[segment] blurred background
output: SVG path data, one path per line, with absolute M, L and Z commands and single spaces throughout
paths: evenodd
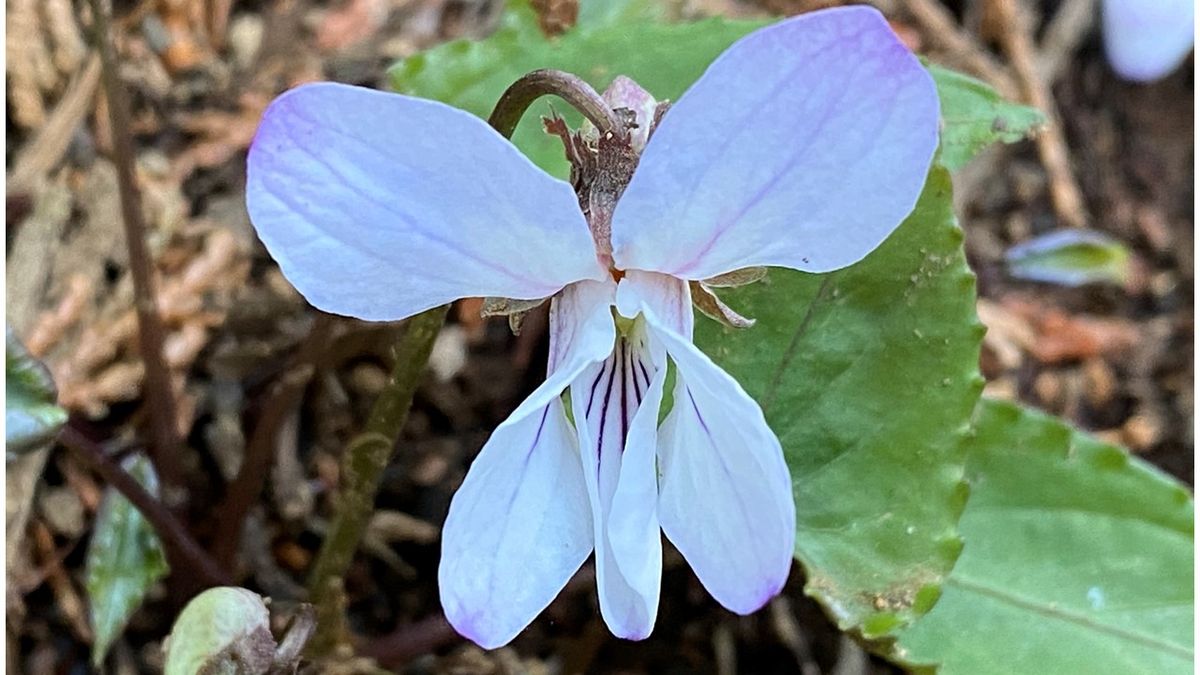
M 256 239 L 243 205 L 246 151 L 265 105 L 279 92 L 303 82 L 326 79 L 383 88 L 385 69 L 397 60 L 450 39 L 488 36 L 504 10 L 499 0 L 143 0 L 114 2 L 112 31 L 133 145 L 130 161 L 141 197 L 177 433 L 186 443 L 176 462 L 186 499 L 163 493 L 168 508 L 237 580 L 286 608 L 304 598 L 302 583 L 325 529 L 342 446 L 358 430 L 387 375 L 398 326 L 318 316 L 287 283 Z M 908 45 L 932 61 L 980 78 L 1007 97 L 1045 109 L 1052 125 L 1035 140 L 991 148 L 955 175 L 955 200 L 978 281 L 980 318 L 988 327 L 980 363 L 990 396 L 1027 402 L 1126 448 L 1193 484 L 1193 254 L 1194 75 L 1192 57 L 1154 83 L 1118 78 L 1105 56 L 1098 0 L 890 0 L 876 2 Z M 660 617 L 653 638 L 636 644 L 612 639 L 599 619 L 592 585 L 580 578 L 510 647 L 488 654 L 456 637 L 440 617 L 436 585 L 439 532 L 451 496 L 489 433 L 542 378 L 547 349 L 545 306 L 513 337 L 504 319 L 481 320 L 479 300 L 455 304 L 381 490 L 367 536 L 346 580 L 350 624 L 367 659 L 345 658 L 336 672 L 509 673 L 898 673 L 841 636 L 803 592 L 798 567 L 785 594 L 754 616 L 736 617 L 711 601 L 676 553 L 668 554 Z M 145 448 L 152 433 L 143 404 L 147 373 L 139 354 L 133 280 L 119 197 L 120 136 L 114 134 L 86 1 L 6 0 L 6 315 L 9 328 L 52 373 L 74 442 L 125 454 Z M 93 634 L 82 567 L 106 484 L 91 467 L 54 445 L 7 464 L 7 666 L 19 673 L 88 673 Z M 1068 227 L 1098 231 L 1106 252 L 1123 260 L 1119 271 L 1082 286 L 1024 280 L 1019 245 Z M 196 578 L 159 581 L 111 649 L 104 670 L 121 674 L 159 671 L 163 639 Z M 678 0 L 666 5 L 672 18 L 764 17 L 848 3 L 811 0 Z M 266 488 L 228 512 L 229 498 L 249 456 L 266 475 Z M 571 16 L 572 0 L 537 0 L 544 17 Z

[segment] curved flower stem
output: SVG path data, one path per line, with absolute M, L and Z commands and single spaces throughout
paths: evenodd
M 344 615 L 345 601 L 342 583 L 374 509 L 375 499 L 382 477 L 407 418 L 415 392 L 420 382 L 435 340 L 447 313 L 448 306 L 439 306 L 408 319 L 405 332 L 395 349 L 395 364 L 388 380 L 373 406 L 364 431 L 352 440 L 344 450 L 334 514 L 308 580 L 310 602 L 316 607 L 317 631 L 308 649 L 315 656 L 325 655 L 348 638 Z
M 577 109 L 602 133 L 621 128 L 622 122 L 613 110 L 589 84 L 577 76 L 560 70 L 542 69 L 530 72 L 512 84 L 499 99 L 489 119 L 489 123 L 506 138 L 510 137 L 529 106 L 537 99 L 544 95 L 556 95 Z
M 216 514 L 217 531 L 212 548 L 212 554 L 223 566 L 231 567 L 241 542 L 243 525 L 247 514 L 260 496 L 274 456 L 277 432 L 287 415 L 298 406 L 310 381 L 318 369 L 318 362 L 330 340 L 335 321 L 332 315 L 320 313 L 290 363 L 272 385 L 266 395 L 266 402 L 246 446 L 242 464 L 235 479 L 228 485 L 226 495 Z

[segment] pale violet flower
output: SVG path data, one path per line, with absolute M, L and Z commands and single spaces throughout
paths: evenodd
M 914 207 L 938 142 L 938 100 L 932 79 L 874 9 L 856 7 L 814 12 L 761 29 L 730 47 L 661 118 L 609 220 L 590 228 L 571 185 L 546 175 L 477 117 L 439 103 L 334 84 L 305 85 L 280 97 L 268 108 L 248 157 L 248 208 L 261 238 L 290 281 L 321 310 L 373 320 L 396 320 L 461 297 L 551 298 L 548 378 L 491 435 L 455 496 L 445 523 L 439 581 L 444 614 L 459 632 L 489 649 L 509 642 L 543 610 L 594 550 L 601 615 L 615 635 L 633 640 L 648 636 L 656 619 L 662 566 L 661 531 L 678 549 L 715 600 L 736 613 L 752 613 L 780 591 L 789 573 L 795 539 L 795 509 L 788 467 L 759 407 L 736 382 L 693 345 L 690 283 L 760 265 L 823 273 L 857 262 L 882 242 Z M 670 361 L 674 363 L 673 407 L 661 425 L 658 420 Z M 649 129 L 648 106 L 635 104 L 637 150 Z M 640 90 L 622 78 L 609 99 L 637 101 Z
M 1194 43 L 1194 0 L 1103 0 L 1103 33 L 1108 60 L 1117 74 L 1126 79 L 1141 82 L 1149 82 L 1163 77 L 1175 70 L 1191 51 Z

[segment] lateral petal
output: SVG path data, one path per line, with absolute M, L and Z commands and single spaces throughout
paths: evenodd
M 631 181 L 617 205 L 612 222 L 613 258 L 619 268 L 657 271 L 691 280 L 700 280 L 749 266 L 773 265 L 813 272 L 830 271 L 856 262 L 880 244 L 914 208 L 938 142 L 939 107 L 935 83 L 913 54 L 900 42 L 878 10 L 857 6 L 812 12 L 768 26 L 743 38 L 722 54 L 666 114 L 648 144 Z
M 441 601 L 447 620 L 460 633 L 487 650 L 507 644 L 553 600 L 591 552 L 593 537 L 590 502 L 574 433 L 569 424 L 561 400 L 555 397 L 539 412 L 497 429 L 476 459 L 452 501 L 443 532 L 442 555 L 438 576 Z
M 659 431 L 659 469 L 661 474 L 659 516 L 663 531 L 688 562 L 709 593 L 725 607 L 742 615 L 755 611 L 781 590 L 790 570 L 795 540 L 795 507 L 790 476 L 779 441 L 767 424 L 758 404 L 746 394 L 739 384 L 692 344 L 654 320 L 652 313 L 648 318 L 656 336 L 664 341 L 677 370 L 673 407 Z
M 258 234 L 287 277 L 312 304 L 326 311 L 372 320 L 396 320 L 464 296 L 495 296 L 525 299 L 549 297 L 570 282 L 605 276 L 571 186 L 542 172 L 486 123 L 465 112 L 437 102 L 333 83 L 303 85 L 280 96 L 268 107 L 250 149 L 247 164 L 247 207 Z

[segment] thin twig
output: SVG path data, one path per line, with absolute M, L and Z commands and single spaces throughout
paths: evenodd
M 325 350 L 334 325 L 334 317 L 321 313 L 317 317 L 291 362 L 271 386 L 266 396 L 266 402 L 248 442 L 238 474 L 230 484 L 226 495 L 217 515 L 217 534 L 213 547 L 213 554 L 223 566 L 230 566 L 238 549 L 243 523 L 247 514 L 261 494 L 274 454 L 277 431 L 282 422 L 299 403 L 316 369 L 317 361 Z
M 96 48 L 100 55 L 102 75 L 111 128 L 113 159 L 115 163 L 139 329 L 139 347 L 145 370 L 144 401 L 149 413 L 154 441 L 150 456 L 168 494 L 174 496 L 182 489 L 182 471 L 179 455 L 182 445 L 176 426 L 176 406 L 169 373 L 162 349 L 164 330 L 157 310 L 152 264 L 145 242 L 146 227 L 135 172 L 135 154 L 130 127 L 129 103 L 119 78 L 115 52 L 111 41 L 109 13 L 104 0 L 90 0 L 93 18 Z
M 359 651 L 362 655 L 376 660 L 381 666 L 394 668 L 402 665 L 415 658 L 461 639 L 458 634 L 442 614 L 438 613 L 412 623 L 406 624 L 389 634 L 372 642 L 363 645 Z
M 364 656 L 374 659 L 383 667 L 396 668 L 417 657 L 462 639 L 441 613 L 407 624 L 399 626 L 389 634 L 363 644 L 358 651 Z M 584 566 L 569 580 L 560 593 L 556 602 L 561 602 L 565 599 L 595 586 L 595 566 L 589 563 Z
M 99 56 L 93 53 L 71 80 L 58 104 L 36 136 L 16 155 L 6 188 L 9 194 L 26 189 L 36 182 L 37 177 L 47 173 L 57 165 L 68 148 L 75 131 L 91 109 L 95 93 L 100 80 L 101 66 Z
M 1021 95 L 1025 102 L 1039 109 L 1046 115 L 1048 123 L 1035 140 L 1039 155 L 1048 177 L 1051 202 L 1057 215 L 1063 224 L 1073 227 L 1082 227 L 1087 223 L 1088 217 L 1083 198 L 1071 167 L 1068 149 L 1062 131 L 1062 122 L 1052 95 L 1046 82 L 1039 76 L 1032 34 L 1033 28 L 1028 9 L 1021 0 L 992 0 L 994 15 L 1004 28 L 1000 32 L 1001 44 L 1015 71 Z
M 1096 22 L 1097 16 L 1097 0 L 1064 0 L 1045 30 L 1037 58 L 1039 75 L 1046 82 L 1052 84 L 1057 81 L 1069 59 L 1073 55 Z
M 217 564 L 191 536 L 186 529 L 167 507 L 143 488 L 140 483 L 125 471 L 98 446 L 71 426 L 66 426 L 59 435 L 59 442 L 131 502 L 148 521 L 165 544 L 175 572 L 194 575 L 207 585 L 229 585 L 233 583 L 231 576 Z
M 444 321 L 449 306 L 439 306 L 408 319 L 405 332 L 395 349 L 395 364 L 387 382 L 374 404 L 364 430 L 345 449 L 340 472 L 340 483 L 329 528 L 309 575 L 308 586 L 311 601 L 317 612 L 317 631 L 310 645 L 311 654 L 321 657 L 349 638 L 344 621 L 344 593 L 342 582 L 365 531 L 383 475 L 408 416 L 415 393 L 424 373 L 436 337 Z
M 998 91 L 1004 98 L 1014 98 L 1017 93 L 1017 88 L 1011 76 L 997 60 L 988 53 L 975 37 L 963 30 L 948 9 L 936 0 L 902 0 L 902 5 L 910 16 L 922 29 L 923 34 L 935 43 L 963 68 L 986 82 Z
M 510 137 L 529 106 L 537 99 L 545 95 L 556 95 L 577 109 L 602 133 L 621 128 L 622 123 L 613 110 L 590 85 L 577 76 L 559 70 L 543 69 L 530 72 L 515 82 L 502 94 L 489 119 L 489 123 L 503 136 Z

